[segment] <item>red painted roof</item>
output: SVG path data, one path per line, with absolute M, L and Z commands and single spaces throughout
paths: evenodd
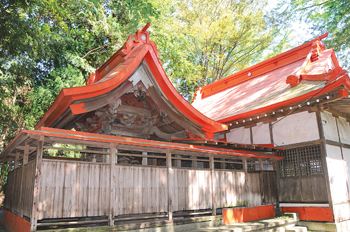
M 117 52 L 104 64 L 97 70 L 95 75 L 91 75 L 86 86 L 63 89 L 54 102 L 35 127 L 36 130 L 42 126 L 48 127 L 70 107 L 73 114 L 79 114 L 87 112 L 84 107 L 85 103 L 72 104 L 73 101 L 83 99 L 94 97 L 104 94 L 116 88 L 129 78 L 141 63 L 145 59 L 152 73 L 163 92 L 170 101 L 186 116 L 191 120 L 202 126 L 202 130 L 206 132 L 209 137 L 214 133 L 226 130 L 227 126 L 217 122 L 205 116 L 198 111 L 179 94 L 173 86 L 162 67 L 161 63 L 158 58 L 159 53 L 154 42 L 149 40 L 149 34 L 146 30 L 149 25 L 143 29 L 138 30 L 136 35 L 130 35 L 127 41 L 121 49 Z
M 307 98 L 312 93 L 325 86 L 325 77 L 330 78 L 333 74 L 328 70 L 337 68 L 339 75 L 339 65 L 332 49 L 326 49 L 321 41 L 326 35 L 324 35 L 300 46 L 270 59 L 203 87 L 198 90 L 192 105 L 201 112 L 208 117 L 219 122 L 226 122 L 269 110 L 293 103 Z M 326 88 L 319 94 L 349 82 L 349 78 L 344 76 L 346 72 L 342 72 L 341 78 Z M 286 81 L 289 76 L 295 77 L 298 81 L 293 88 Z
M 262 152 L 244 151 L 238 150 L 231 148 L 210 147 L 206 147 L 199 145 L 194 145 L 172 142 L 168 142 L 156 141 L 141 139 L 125 137 L 105 135 L 98 134 L 92 133 L 82 132 L 52 128 L 41 127 L 40 129 L 35 131 L 27 130 L 22 130 L 16 137 L 5 149 L 0 155 L 0 160 L 5 159 L 5 157 L 9 155 L 9 151 L 15 149 L 18 144 L 16 146 L 16 141 L 22 141 L 21 143 L 25 141 L 29 134 L 34 135 L 62 138 L 66 138 L 74 140 L 96 141 L 104 143 L 109 143 L 126 144 L 135 146 L 150 147 L 179 150 L 199 152 L 209 153 L 217 155 L 231 155 L 245 157 L 256 158 L 254 157 L 262 158 L 279 159 L 283 159 L 283 157 L 276 155 L 268 153 Z

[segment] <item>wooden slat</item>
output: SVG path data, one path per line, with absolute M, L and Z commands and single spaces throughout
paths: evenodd
M 36 166 L 35 169 L 34 187 L 33 196 L 33 201 L 31 217 L 31 231 L 36 231 L 37 227 L 37 221 L 40 214 L 41 205 L 39 200 L 40 198 L 39 193 L 40 195 L 40 186 L 42 175 L 42 163 L 43 149 L 44 137 L 41 137 L 37 142 Z
M 167 176 L 168 168 L 164 167 L 144 166 L 116 165 L 114 170 L 110 170 L 111 164 L 96 163 L 70 162 L 58 160 L 43 160 L 43 178 L 40 184 L 41 218 L 89 217 L 94 216 L 109 216 L 111 207 L 114 216 L 129 214 L 168 212 L 168 205 L 171 198 L 172 211 L 209 209 L 219 207 L 225 207 L 242 204 L 247 199 L 249 205 L 256 205 L 261 204 L 260 194 L 259 173 L 250 173 L 246 175 L 243 171 L 204 169 L 187 169 L 172 167 L 172 174 Z M 274 190 L 269 188 L 274 187 L 273 172 L 264 174 L 267 179 L 272 179 L 268 182 L 266 194 L 268 201 L 274 201 L 272 194 Z M 4 202 L 6 206 L 12 207 L 13 199 L 9 198 Z M 113 191 L 110 191 L 111 181 L 110 175 L 115 176 Z M 9 181 L 13 181 L 15 177 L 15 171 L 9 173 Z M 248 185 L 249 193 L 244 192 L 246 181 Z M 12 191 L 14 187 L 9 186 L 8 191 Z M 25 166 L 33 165 L 30 163 Z

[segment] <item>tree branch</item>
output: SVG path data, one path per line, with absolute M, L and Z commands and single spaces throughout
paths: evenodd
M 91 50 L 82 57 L 83 59 L 90 55 L 91 53 L 95 51 L 106 47 L 109 46 L 116 44 L 118 41 L 114 41 L 114 42 L 109 43 L 93 49 Z
M 318 4 L 316 4 L 309 6 L 304 7 L 298 10 L 304 11 L 302 10 L 306 10 L 306 9 L 315 7 L 323 5 L 327 3 L 328 2 L 332 1 L 333 0 L 329 0 L 322 2 Z

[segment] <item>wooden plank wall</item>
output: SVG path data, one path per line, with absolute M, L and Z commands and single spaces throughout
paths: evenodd
M 263 175 L 264 180 L 264 184 L 262 187 L 261 191 L 265 192 L 264 193 L 266 204 L 273 204 L 277 203 L 278 198 L 277 179 L 276 172 L 266 171 L 262 172 L 264 173 L 260 173 L 260 175 Z
M 114 215 L 146 213 L 155 212 L 166 212 L 168 203 L 167 182 L 167 169 L 158 167 L 136 166 L 124 166 L 118 165 L 115 167 L 116 171 L 116 177 L 114 203 Z
M 48 160 L 43 160 L 43 174 L 40 184 L 39 203 L 39 220 L 43 218 L 56 218 L 75 217 L 98 216 L 109 215 L 109 196 L 110 164 Z M 116 180 L 112 198 L 113 199 L 114 215 L 150 213 L 155 212 L 166 212 L 168 208 L 168 197 L 167 168 L 163 167 L 120 165 L 116 165 L 115 170 Z M 212 207 L 212 187 L 211 170 L 200 169 L 173 168 L 172 183 L 169 190 L 172 198 L 172 211 L 207 209 Z M 259 173 L 248 173 L 248 199 L 244 189 L 245 173 L 241 171 L 221 170 L 214 170 L 214 186 L 216 194 L 216 201 L 217 207 L 228 207 L 241 204 L 247 201 L 250 206 L 261 204 Z
M 304 176 L 300 178 L 299 177 L 283 178 L 280 179 L 280 192 L 279 196 L 280 198 L 280 202 L 287 202 L 285 203 L 292 202 L 313 202 L 317 203 L 328 202 L 328 198 L 327 193 L 325 189 L 326 184 L 324 175 L 316 175 L 314 176 Z
M 43 160 L 43 165 L 42 167 L 43 173 L 40 184 L 39 197 L 39 213 L 38 220 L 45 218 L 85 217 L 90 216 L 108 215 L 109 211 L 109 187 L 110 165 L 106 164 L 100 164 L 92 163 L 56 161 Z
M 217 208 L 233 206 L 238 204 L 242 204 L 244 200 L 244 189 L 245 177 L 245 173 L 240 171 L 215 170 L 215 178 L 214 183 L 216 195 L 216 204 Z
M 248 200 L 249 206 L 255 206 L 260 205 L 262 204 L 261 193 L 261 187 L 260 182 L 259 173 L 255 172 L 253 173 L 248 173 Z M 264 178 L 264 182 L 266 185 L 266 182 Z
M 186 169 L 174 168 L 173 182 L 173 186 L 170 186 L 170 190 L 172 195 L 173 202 L 172 207 L 173 211 L 188 210 L 204 209 L 208 209 L 212 207 L 212 200 L 211 177 L 211 170 L 196 170 Z
M 9 209 L 13 212 L 16 211 L 19 215 L 23 216 L 31 217 L 32 206 L 33 200 L 34 182 L 35 166 L 35 161 L 32 161 L 8 173 L 7 185 L 4 204 L 5 208 Z

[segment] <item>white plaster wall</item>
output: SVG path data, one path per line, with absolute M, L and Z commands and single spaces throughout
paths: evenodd
M 342 160 L 341 151 L 340 147 L 337 146 L 327 145 L 326 146 L 327 157 L 338 160 Z
M 333 208 L 334 216 L 335 220 L 339 219 L 340 221 L 344 221 L 349 219 L 350 211 L 350 204 L 348 203 L 344 203 L 342 204 L 334 205 Z M 339 230 L 339 229 L 336 231 L 350 231 L 348 230 Z
M 326 111 L 322 112 L 321 113 L 321 117 L 324 133 L 325 139 L 334 141 L 339 142 L 339 140 L 337 128 L 335 119 L 332 115 L 332 114 Z
M 302 113 L 293 114 L 286 117 L 274 125 L 272 129 L 273 131 L 273 139 L 275 144 L 279 146 L 304 142 L 311 141 L 319 139 L 319 134 L 317 122 L 316 113 L 300 112 Z
M 262 122 L 260 123 L 256 123 L 258 124 L 254 127 L 252 127 L 253 141 L 254 144 L 271 144 L 271 141 L 269 128 L 269 124 L 263 124 Z
M 251 142 L 250 134 L 250 130 L 249 128 L 239 127 L 241 128 L 237 128 L 230 130 L 230 132 L 226 134 L 226 136 L 227 142 L 242 143 L 246 144 L 250 144 Z
M 348 193 L 346 182 L 347 184 L 346 175 L 345 162 L 342 160 L 341 151 L 340 147 L 330 145 L 326 145 L 327 156 L 326 159 L 328 169 L 329 181 L 333 204 L 344 202 L 348 200 Z
M 350 128 L 349 124 L 344 117 L 340 117 L 335 120 L 337 120 L 338 128 L 339 132 L 340 140 L 342 143 L 350 144 Z
M 344 161 L 345 163 L 345 170 L 347 174 L 346 176 L 348 185 L 347 188 L 348 186 L 348 190 L 350 193 L 350 177 L 349 179 L 350 175 L 350 149 L 344 148 L 342 148 Z

